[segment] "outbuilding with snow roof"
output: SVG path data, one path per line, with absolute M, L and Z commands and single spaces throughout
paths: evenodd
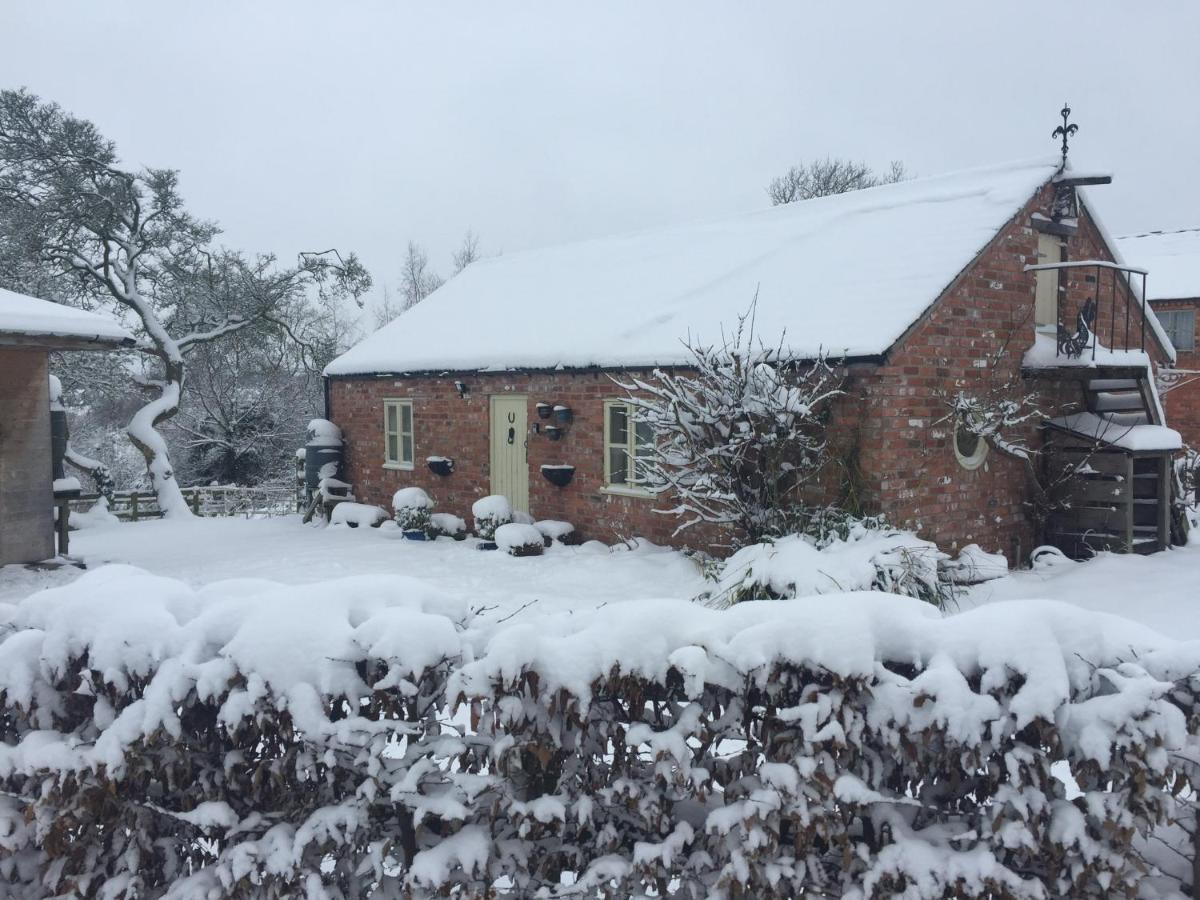
M 55 557 L 54 519 L 49 352 L 61 350 L 110 350 L 134 345 L 135 339 L 116 321 L 100 315 L 0 289 L 0 565 L 38 562 Z
M 1053 523 L 1029 521 L 1028 462 L 975 443 L 956 425 L 949 403 L 958 392 L 988 392 L 1003 384 L 1036 396 L 1047 418 L 1085 412 L 1107 417 L 1116 402 L 1155 426 L 1165 426 L 1151 374 L 1175 355 L 1155 316 L 1144 309 L 1141 272 L 1125 264 L 1084 192 L 1109 177 L 1074 174 L 1056 158 L 977 169 L 780 206 L 739 216 L 510 254 L 474 263 L 423 301 L 328 365 L 328 416 L 344 430 L 348 477 L 358 498 L 381 504 L 400 486 L 422 486 L 444 510 L 461 514 L 480 496 L 500 493 L 537 518 L 571 521 L 586 538 L 642 537 L 678 545 L 670 498 L 647 492 L 628 463 L 650 437 L 635 425 L 620 382 L 633 372 L 688 365 L 684 339 L 715 343 L 755 298 L 756 333 L 795 360 L 831 354 L 840 361 L 847 394 L 834 406 L 829 429 L 836 460 L 823 499 L 886 515 L 951 549 L 976 542 L 1018 560 L 1054 530 Z M 1088 540 L 1078 535 L 1056 534 L 1068 552 L 1081 552 Z M 1031 447 L 1042 441 L 1037 422 L 1029 421 L 1020 438 Z M 448 474 L 435 474 L 425 460 L 454 458 Z M 1139 535 L 1140 550 L 1163 545 L 1163 534 Z M 1133 543 L 1116 537 L 1104 544 L 1133 550 Z
M 1158 374 L 1158 386 L 1172 423 L 1181 433 L 1186 443 L 1193 448 L 1200 448 L 1200 226 L 1182 229 L 1147 232 L 1120 237 L 1117 242 L 1120 252 L 1133 263 L 1154 272 L 1148 291 L 1151 304 L 1178 355 L 1173 366 L 1162 368 Z

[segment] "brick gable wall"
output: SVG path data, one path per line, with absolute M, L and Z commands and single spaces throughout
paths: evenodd
M 947 403 L 959 390 L 985 394 L 990 386 L 1011 381 L 1015 394 L 1037 393 L 1041 407 L 1057 415 L 1074 409 L 1083 399 L 1077 383 L 1020 377 L 1021 357 L 1033 340 L 1034 276 L 1022 268 L 1037 261 L 1037 234 L 1028 223 L 1033 212 L 1048 212 L 1053 193 L 1048 187 L 1040 191 L 897 344 L 882 365 L 853 365 L 831 421 L 830 438 L 837 460 L 824 475 L 820 500 L 853 504 L 868 512 L 881 512 L 893 523 L 910 527 L 951 551 L 973 542 L 1015 558 L 1027 556 L 1034 538 L 1024 512 L 1027 487 L 1024 465 L 992 449 L 983 467 L 968 472 L 956 460 Z M 623 396 L 606 372 L 588 371 L 465 375 L 470 394 L 460 399 L 451 376 L 333 378 L 330 387 L 331 417 L 343 428 L 348 446 L 348 476 L 360 500 L 388 507 L 392 493 L 401 486 L 420 485 L 437 500 L 439 509 L 469 518 L 470 503 L 489 492 L 489 396 L 508 392 L 529 396 L 528 421 L 536 422 L 535 402 L 571 406 L 575 417 L 562 440 L 553 443 L 543 434 L 529 434 L 530 508 L 535 517 L 570 520 L 584 537 L 610 541 L 637 534 L 658 543 L 707 547 L 713 535 L 691 530 L 674 539 L 675 517 L 655 513 L 655 501 L 616 495 L 603 491 L 603 400 Z M 391 397 L 414 400 L 416 471 L 405 472 L 383 469 L 382 400 Z M 1071 259 L 1112 259 L 1086 214 L 1068 250 Z M 540 475 L 541 464 L 574 464 L 574 480 L 565 488 L 554 487 Z M 431 454 L 455 458 L 455 473 L 443 479 L 432 474 L 423 462 Z M 1071 273 L 1071 297 L 1087 287 L 1085 272 Z M 1099 326 L 1102 340 L 1108 343 L 1108 302 L 1103 301 Z M 1026 440 L 1037 447 L 1037 427 L 1031 422 L 1022 431 Z M 1124 325 L 1124 299 L 1118 297 L 1117 319 Z

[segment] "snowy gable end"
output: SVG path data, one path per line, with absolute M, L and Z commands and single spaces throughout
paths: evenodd
M 1045 540 L 1046 511 L 1032 512 L 1031 495 L 1040 496 L 1029 465 L 1040 447 L 1042 422 L 1112 403 L 1152 405 L 1145 424 L 1166 425 L 1147 380 L 1172 354 L 1157 322 L 1150 316 L 1080 186 L 1098 179 L 1059 172 L 1058 158 L 928 178 L 782 206 L 743 216 L 514 254 L 474 264 L 414 308 L 330 364 L 328 417 L 344 430 L 348 477 L 363 501 L 383 506 L 398 488 L 419 487 L 438 499 L 438 510 L 466 519 L 478 498 L 502 494 L 518 513 L 573 523 L 579 540 L 639 538 L 721 554 L 743 543 L 716 527 L 678 532 L 680 501 L 647 475 L 660 435 L 638 415 L 638 399 L 659 368 L 684 375 L 698 370 L 688 347 L 719 345 L 754 301 L 754 333 L 787 363 L 827 355 L 842 391 L 820 416 L 830 460 L 820 479 L 805 487 L 803 503 L 854 508 L 920 535 L 952 554 L 972 544 L 1019 564 Z M 1096 261 L 1108 266 L 1098 298 L 1093 276 Z M 1045 262 L 1091 261 L 1092 267 L 1046 268 Z M 427 460 L 453 457 L 453 467 L 433 471 Z M 388 409 L 404 411 L 398 428 L 389 427 Z M 1080 319 L 1090 297 L 1100 314 Z M 404 465 L 392 460 L 397 442 L 404 447 Z

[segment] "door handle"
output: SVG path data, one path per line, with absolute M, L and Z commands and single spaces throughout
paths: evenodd
M 514 444 L 515 440 L 515 428 L 510 426 L 508 429 L 508 433 L 507 442 L 510 445 Z

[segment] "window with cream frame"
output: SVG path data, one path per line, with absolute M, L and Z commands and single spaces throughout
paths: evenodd
M 413 405 L 411 400 L 385 399 L 383 403 L 384 409 L 384 467 L 389 468 L 410 470 L 414 468 L 413 414 Z
M 648 424 L 635 422 L 634 407 L 629 401 L 615 400 L 604 401 L 604 480 L 606 489 L 613 491 L 649 495 L 653 492 L 647 487 L 646 474 L 653 455 L 654 442 L 652 429 Z

